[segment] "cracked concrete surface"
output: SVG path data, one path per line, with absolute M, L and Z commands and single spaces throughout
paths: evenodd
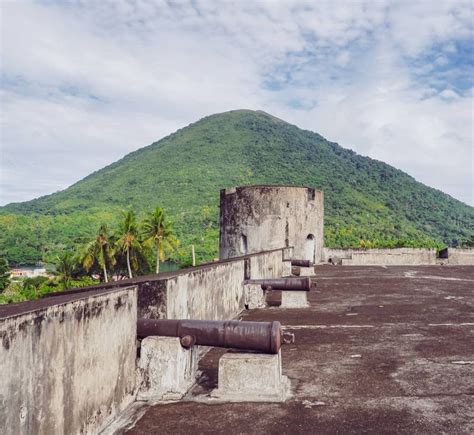
M 317 268 L 318 288 L 309 294 L 310 307 L 303 309 L 283 309 L 275 308 L 247 311 L 243 317 L 247 320 L 278 320 L 296 335 L 296 343 L 282 347 L 283 373 L 291 379 L 293 398 L 282 404 L 258 403 L 235 403 L 208 405 L 194 401 L 195 396 L 208 394 L 216 386 L 218 360 L 225 350 L 213 348 L 199 364 L 203 374 L 187 401 L 150 407 L 129 434 L 173 433 L 306 434 L 312 433 L 333 434 L 431 434 L 435 433 L 474 434 L 474 267 L 455 266 L 393 267 L 345 267 L 321 266 Z

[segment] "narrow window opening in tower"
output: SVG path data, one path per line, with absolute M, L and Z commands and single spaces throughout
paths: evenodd
M 289 247 L 289 224 L 287 219 L 285 227 L 285 246 L 288 247 Z
M 241 252 L 244 256 L 245 255 L 248 253 L 248 249 L 247 236 L 243 234 L 242 233 L 240 242 L 241 246 Z
M 244 279 L 246 279 L 246 280 L 251 278 L 251 265 L 249 257 L 244 260 Z
M 313 234 L 309 234 L 306 239 L 304 251 L 305 259 L 310 261 L 313 262 L 315 261 L 315 253 L 316 249 L 315 242 L 316 244 L 315 238 Z
M 438 254 L 438 258 L 443 259 L 448 259 L 449 257 L 449 255 L 448 248 L 443 248 L 445 249 L 440 250 Z
M 308 188 L 307 190 L 308 200 L 314 200 L 315 198 L 315 189 L 311 188 Z

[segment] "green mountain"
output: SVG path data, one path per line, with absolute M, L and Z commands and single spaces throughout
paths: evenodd
M 10 204 L 0 209 L 0 247 L 10 262 L 31 263 L 86 241 L 103 221 L 112 226 L 124 208 L 131 207 L 142 213 L 158 204 L 164 207 L 174 222 L 182 247 L 175 257 L 186 262 L 190 254 L 190 244 L 195 244 L 199 260 L 210 259 L 218 254 L 218 209 L 220 189 L 236 185 L 272 183 L 314 186 L 325 191 L 325 238 L 327 246 L 427 246 L 456 245 L 471 238 L 473 233 L 474 209 L 437 190 L 427 187 L 405 173 L 386 164 L 357 154 L 323 138 L 318 134 L 300 129 L 263 112 L 237 110 L 207 117 L 152 144 L 129 154 L 120 160 L 90 175 L 65 190 L 27 202 Z

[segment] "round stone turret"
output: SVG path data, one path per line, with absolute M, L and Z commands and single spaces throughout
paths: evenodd
M 323 227 L 324 211 L 323 192 L 307 187 L 271 185 L 254 185 L 220 190 L 220 258 L 223 259 L 285 247 L 294 247 L 293 258 L 309 260 L 316 263 L 321 260 L 323 241 Z

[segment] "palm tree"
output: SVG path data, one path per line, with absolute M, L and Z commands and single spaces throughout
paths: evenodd
M 156 207 L 154 211 L 149 212 L 143 223 L 143 232 L 147 243 L 153 243 L 156 249 L 156 273 L 159 273 L 160 263 L 160 259 L 164 260 L 166 252 L 177 247 L 178 241 L 174 233 L 172 223 L 166 220 L 165 213 L 161 207 Z
M 38 298 L 41 287 L 41 286 L 49 281 L 49 278 L 45 276 L 34 276 L 36 277 L 27 278 L 23 281 L 22 286 L 22 290 L 28 297 L 28 293 L 34 293 L 29 298 L 32 296 L 34 298 Z
M 0 257 L 0 293 L 1 293 L 7 288 L 10 283 L 10 270 L 8 262 L 6 258 Z
M 115 251 L 108 235 L 108 229 L 106 225 L 102 223 L 95 238 L 89 243 L 85 247 L 84 251 L 81 256 L 81 261 L 84 268 L 88 272 L 96 261 L 102 269 L 105 282 L 108 283 L 107 265 L 113 266 L 116 261 L 114 255 Z
M 59 281 L 62 285 L 63 289 L 69 288 L 71 280 L 74 278 L 76 271 L 76 260 L 74 256 L 71 252 L 66 251 L 62 255 L 57 257 L 55 275 L 58 275 Z
M 126 255 L 126 259 L 129 278 L 133 278 L 132 271 L 131 262 L 137 263 L 135 252 L 140 251 L 142 247 L 138 238 L 138 228 L 136 219 L 136 215 L 133 210 L 129 210 L 123 213 L 123 218 L 120 224 L 117 244 Z

